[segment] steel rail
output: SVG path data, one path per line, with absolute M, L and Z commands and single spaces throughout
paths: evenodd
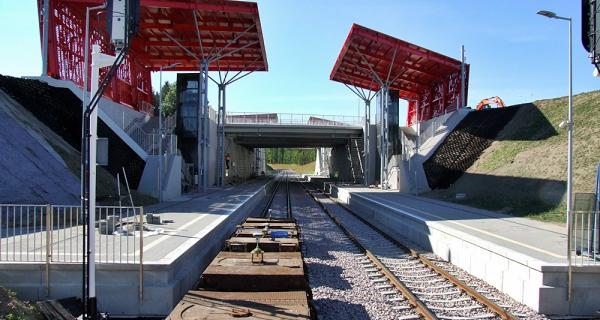
M 277 183 L 274 190 L 273 190 L 272 194 L 267 203 L 263 209 L 261 216 L 262 218 L 267 217 L 268 210 L 269 210 L 276 195 L 278 191 L 281 182 L 279 179 L 278 181 L 276 176 L 275 180 L 276 179 Z
M 497 314 L 500 318 L 508 320 L 514 320 L 518 319 L 508 311 L 486 297 L 473 288 L 449 273 L 426 257 L 420 254 L 415 250 L 393 238 L 357 214 L 348 206 L 339 202 L 328 194 L 322 193 L 329 198 L 333 202 L 343 208 L 352 215 L 379 233 L 387 239 L 413 256 L 430 269 L 443 277 L 458 287 L 458 289 L 464 292 Z M 319 201 L 315 199 L 316 202 L 320 203 Z M 326 210 L 323 205 L 320 205 Z
M 287 215 L 288 219 L 292 219 L 292 212 L 291 201 L 289 185 L 289 175 L 290 174 L 286 173 L 286 184 L 287 202 Z
M 337 217 L 333 214 L 305 188 L 303 183 L 303 187 L 308 195 L 312 198 L 346 235 L 367 257 L 375 266 L 390 282 L 393 286 L 397 288 L 406 299 L 424 319 L 431 320 L 435 320 L 439 319 L 419 298 L 415 296 L 411 290 L 399 279 L 370 251 L 360 242 L 356 236 L 341 223 Z

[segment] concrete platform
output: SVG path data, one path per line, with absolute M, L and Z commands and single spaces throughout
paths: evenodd
M 600 265 L 582 266 L 573 267 L 572 298 L 569 303 L 567 296 L 568 280 L 566 253 L 567 241 L 565 228 L 557 225 L 504 215 L 493 212 L 400 193 L 360 187 L 342 187 L 327 185 L 327 191 L 349 206 L 367 220 L 378 226 L 392 237 L 409 240 L 449 261 L 476 276 L 486 281 L 515 299 L 542 313 L 552 315 L 597 315 L 600 308 Z
M 154 213 L 174 222 L 157 227 L 165 228 L 164 233 L 144 237 L 143 252 L 143 267 L 138 263 L 103 263 L 97 265 L 97 292 L 99 309 L 114 316 L 167 316 L 187 291 L 194 288 L 198 281 L 202 272 L 222 248 L 225 241 L 240 223 L 247 217 L 260 212 L 259 204 L 263 203 L 267 195 L 266 189 L 273 183 L 262 180 L 238 186 L 212 190 L 204 194 L 187 195 L 175 201 L 163 203 L 145 208 L 145 212 Z M 12 262 L 1 262 L 0 267 L 0 285 L 10 288 L 16 291 L 20 297 L 30 300 L 55 299 L 73 296 L 81 296 L 81 263 L 42 263 Z M 49 286 L 50 293 L 45 292 Z M 49 271 L 47 277 L 46 266 Z

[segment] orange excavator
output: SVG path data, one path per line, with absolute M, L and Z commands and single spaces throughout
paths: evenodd
M 480 101 L 476 107 L 476 110 L 480 110 L 490 108 L 492 104 L 496 104 L 498 108 L 504 108 L 505 106 L 504 102 L 503 101 L 500 97 L 496 96 L 494 97 L 486 98 Z

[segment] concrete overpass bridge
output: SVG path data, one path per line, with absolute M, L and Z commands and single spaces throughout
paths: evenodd
M 317 166 L 316 171 L 321 174 L 327 174 L 331 169 L 339 173 L 340 178 L 358 183 L 363 183 L 365 176 L 365 169 L 364 130 L 364 118 L 356 116 L 324 115 L 317 115 L 282 113 L 226 113 L 225 134 L 227 139 L 238 145 L 254 149 L 256 154 L 260 154 L 260 148 L 273 148 L 292 147 L 317 148 Z
M 228 113 L 226 117 L 225 134 L 236 143 L 245 146 L 255 148 L 300 147 L 333 147 L 347 144 L 353 139 L 362 139 L 364 118 L 355 116 L 317 115 L 280 113 Z

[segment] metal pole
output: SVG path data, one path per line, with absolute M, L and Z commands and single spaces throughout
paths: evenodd
M 465 54 L 464 45 L 461 45 L 461 77 L 460 81 L 461 81 L 460 102 L 461 103 L 460 108 L 465 108 L 465 83 L 466 73 L 465 58 Z
M 225 171 L 224 158 L 225 154 L 224 141 L 224 127 L 225 123 L 226 103 L 226 84 L 220 83 L 218 86 L 218 103 L 217 126 L 217 133 L 218 137 L 217 148 L 217 186 L 223 186 L 224 182 L 224 175 Z
M 572 277 L 571 254 L 571 242 L 572 206 L 573 173 L 573 116 L 572 93 L 572 19 L 568 17 L 569 29 L 569 35 L 568 72 L 569 86 L 568 109 L 568 146 L 567 191 L 567 216 L 568 250 L 569 279 L 568 284 L 569 284 L 568 293 L 568 300 L 571 301 L 572 295 Z
M 50 297 L 50 268 L 49 268 L 52 257 L 52 250 L 51 252 L 52 244 L 51 236 L 52 232 L 52 205 L 48 204 L 46 206 L 46 265 L 45 263 L 46 271 L 46 277 L 45 281 L 46 285 L 46 297 Z
M 95 276 L 95 227 L 96 189 L 96 158 L 97 126 L 98 108 L 95 108 L 90 115 L 89 136 L 88 149 L 89 147 L 89 160 L 88 164 L 89 168 L 89 176 L 88 181 L 89 185 L 88 208 L 89 206 L 88 215 L 88 245 L 87 249 L 88 255 L 88 273 L 88 303 L 89 312 L 85 312 L 88 317 L 95 317 L 96 311 Z M 94 44 L 92 55 L 92 65 L 91 84 L 90 88 L 93 96 L 98 89 L 99 75 L 100 67 L 96 65 L 95 55 L 100 53 L 100 47 Z
M 96 198 L 96 155 L 97 133 L 98 107 L 96 107 L 90 112 L 89 123 L 89 133 L 87 145 L 89 150 L 88 164 L 89 170 L 87 183 L 89 184 L 88 205 L 88 226 L 89 230 L 88 239 L 88 300 L 87 304 L 89 311 L 86 315 L 94 318 L 97 312 L 96 307 L 95 276 L 95 220 Z M 90 88 L 93 96 L 98 91 L 99 81 L 99 74 L 100 68 L 106 67 L 112 65 L 116 58 L 102 53 L 99 45 L 93 45 L 92 51 L 91 80 L 91 84 Z
M 412 158 L 416 161 L 418 154 L 419 156 L 420 140 L 420 136 L 421 130 L 419 109 L 421 104 L 420 101 L 417 101 L 416 106 L 416 131 L 417 135 L 415 143 L 415 150 L 413 155 Z M 414 172 L 415 186 L 415 195 L 418 195 L 419 187 L 419 185 L 417 173 L 417 166 L 413 165 Z
M 210 140 L 210 134 L 209 129 L 210 123 L 209 119 L 210 115 L 209 113 L 208 98 L 208 61 L 205 60 L 203 63 L 203 74 L 204 72 L 203 81 L 203 112 L 204 116 L 203 121 L 203 135 L 204 139 L 203 148 L 203 191 L 206 192 L 208 187 L 208 148 Z
M 388 97 L 389 91 L 387 85 L 383 85 L 381 89 L 380 94 L 380 124 L 381 128 L 380 133 L 381 144 L 380 157 L 381 157 L 380 161 L 381 167 L 380 176 L 381 190 L 388 190 L 388 137 Z
M 199 189 L 201 188 L 202 192 L 206 192 L 208 185 L 208 178 L 207 174 L 208 168 L 208 154 L 209 132 L 209 113 L 207 92 L 208 80 L 208 61 L 203 59 L 200 65 L 199 82 L 199 103 L 198 118 L 199 122 L 198 127 L 198 168 L 199 182 L 198 180 Z
M 50 7 L 50 0 L 44 0 L 43 5 L 43 24 L 42 47 L 42 76 L 47 76 L 48 72 L 48 58 L 49 36 L 49 21 L 50 13 L 49 15 Z M 88 14 L 89 17 L 89 11 Z
M 370 163 L 370 147 L 369 143 L 370 137 L 370 100 L 365 100 L 365 115 L 364 146 L 364 182 L 366 187 L 370 186 L 369 185 L 369 179 L 370 173 L 369 169 Z
M 163 68 L 161 65 L 159 73 L 159 108 L 158 112 L 159 114 L 158 118 L 159 126 L 158 124 L 159 130 L 159 140 L 158 145 L 159 163 L 158 186 L 158 194 L 159 202 L 162 202 L 162 185 L 163 163 L 162 145 L 163 139 L 163 135 L 162 112 L 162 74 Z
M 202 159 L 203 151 L 202 147 L 203 141 L 203 125 L 202 121 L 203 113 L 203 107 L 202 86 L 203 80 L 202 63 L 199 70 L 198 87 L 198 99 L 197 122 L 197 170 L 198 182 L 197 180 L 198 188 L 198 192 L 202 189 Z
M 139 297 L 140 305 L 143 301 L 144 283 L 144 277 L 143 272 L 144 274 L 143 259 L 144 248 L 143 239 L 143 231 L 144 227 L 143 220 L 144 211 L 143 207 L 140 207 L 139 212 L 139 229 L 140 233 L 139 240 L 139 252 L 140 250 L 139 257 L 140 261 L 139 262 Z M 135 212 L 135 206 L 134 208 L 134 214 Z M 132 206 L 133 208 L 133 203 Z

